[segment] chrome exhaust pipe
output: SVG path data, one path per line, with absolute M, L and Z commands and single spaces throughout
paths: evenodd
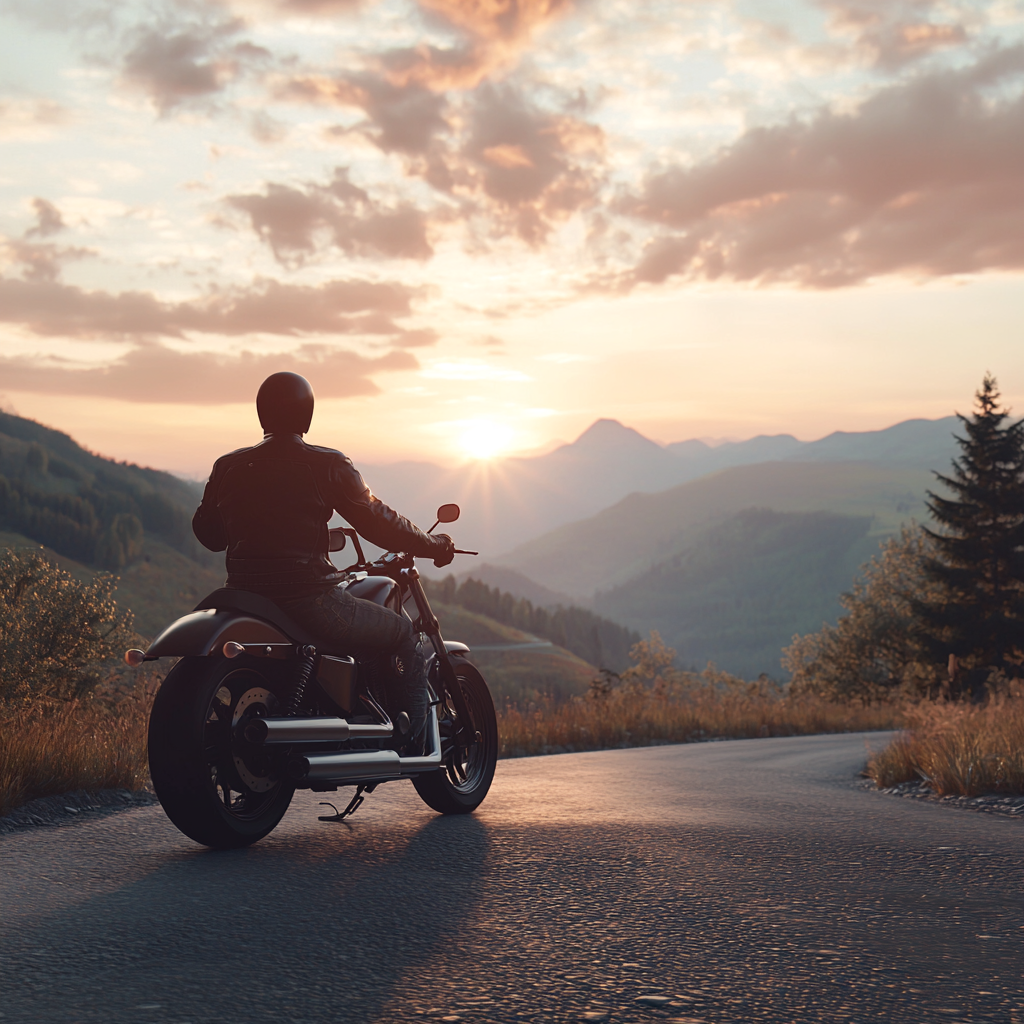
M 367 779 L 396 779 L 401 777 L 399 755 L 394 750 L 379 751 L 357 751 L 345 753 L 300 756 L 290 760 L 288 766 L 289 774 L 294 778 L 310 782 L 330 782 L 355 781 Z
M 290 759 L 288 765 L 289 776 L 298 781 L 344 783 L 372 779 L 384 780 L 401 778 L 437 768 L 441 765 L 440 739 L 436 711 L 432 707 L 428 727 L 430 743 L 430 753 L 416 757 L 400 757 L 394 750 L 337 752 L 332 753 L 301 755 Z
M 358 739 L 390 738 L 394 731 L 392 723 L 388 721 L 378 724 L 349 723 L 346 719 L 334 717 L 297 718 L 254 718 L 247 723 L 244 730 L 244 738 L 252 744 L 263 744 L 315 742 L 341 742 Z

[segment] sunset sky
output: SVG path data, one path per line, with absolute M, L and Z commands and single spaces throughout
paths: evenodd
M 985 370 L 997 375 L 1006 401 L 1024 414 L 1024 0 L 691 0 L 222 0 L 0 0 L 0 405 L 67 431 L 94 451 L 202 477 L 216 454 L 259 438 L 251 399 L 266 373 L 293 368 L 311 379 L 319 402 L 311 438 L 369 463 L 421 457 L 451 465 L 472 457 L 541 450 L 574 437 L 598 417 L 614 417 L 660 441 L 789 432 L 806 439 L 966 410 Z

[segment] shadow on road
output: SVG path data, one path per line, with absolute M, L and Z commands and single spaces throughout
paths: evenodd
M 60 1021 L 185 1020 L 194 1022 L 256 1020 L 372 1020 L 386 1001 L 402 998 L 396 987 L 404 975 L 429 973 L 432 960 L 476 904 L 488 854 L 488 830 L 481 821 L 468 817 L 431 819 L 421 827 L 363 823 L 271 839 L 245 850 L 217 853 L 196 850 L 173 854 L 143 879 L 48 918 L 4 943 L 4 1010 L 7 1020 Z

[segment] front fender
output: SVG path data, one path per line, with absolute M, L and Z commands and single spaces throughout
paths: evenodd
M 204 609 L 190 613 L 176 620 L 155 639 L 146 652 L 147 659 L 169 656 L 206 656 L 220 653 L 224 644 L 229 641 L 245 644 L 290 644 L 290 640 L 276 628 L 265 621 L 231 610 Z

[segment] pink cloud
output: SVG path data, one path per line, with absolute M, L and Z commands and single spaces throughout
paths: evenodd
M 301 373 L 309 379 L 320 398 L 341 398 L 378 393 L 380 389 L 372 379 L 373 374 L 418 368 L 418 362 L 409 352 L 393 351 L 374 358 L 321 345 L 307 345 L 288 355 L 259 355 L 244 351 L 240 356 L 223 356 L 210 353 L 182 353 L 158 344 L 145 344 L 131 350 L 120 360 L 101 368 L 80 369 L 65 365 L 42 364 L 26 358 L 0 357 L 0 372 L 8 390 L 64 395 L 84 395 L 150 403 L 159 402 L 204 405 L 251 401 L 261 382 L 271 373 L 286 370 Z
M 665 229 L 649 242 L 631 280 L 657 282 L 672 276 L 794 282 L 819 287 L 846 285 L 889 273 L 940 275 L 996 269 L 1024 269 L 1024 97 L 1019 93 L 996 102 L 982 95 L 982 88 L 1024 74 L 1024 46 L 996 53 L 967 71 L 933 74 L 879 92 L 851 114 L 823 113 L 810 122 L 754 129 L 710 160 L 691 168 L 674 167 L 651 174 L 640 192 L 620 203 L 621 210 Z
M 470 133 L 461 155 L 469 163 L 479 189 L 490 199 L 498 215 L 519 235 L 531 244 L 541 242 L 554 223 L 593 203 L 599 183 L 604 140 L 601 130 L 567 114 L 557 114 L 539 109 L 513 89 L 486 86 L 478 90 L 473 107 Z
M 967 31 L 961 23 L 947 21 L 936 23 L 928 19 L 934 10 L 947 14 L 936 0 L 820 0 L 821 6 L 830 12 L 833 27 L 844 34 L 853 34 L 857 48 L 872 63 L 887 70 L 893 70 L 945 47 L 963 44 L 967 39 Z
M 413 290 L 400 284 L 338 279 L 318 286 L 293 285 L 262 279 L 249 288 L 219 289 L 193 301 L 165 302 L 150 293 L 89 291 L 43 276 L 32 279 L 0 278 L 0 322 L 17 323 L 40 335 L 76 338 L 182 336 L 189 332 L 224 335 L 269 334 L 287 336 L 372 334 L 400 338 L 408 332 L 394 321 L 410 314 Z
M 228 205 L 247 214 L 253 228 L 282 262 L 296 262 L 315 253 L 324 237 L 328 244 L 350 255 L 427 260 L 433 253 L 426 236 L 427 217 L 409 203 L 400 203 L 389 207 L 374 201 L 365 191 L 349 183 L 347 168 L 336 168 L 333 180 L 324 185 L 309 183 L 303 189 L 270 182 L 263 194 L 232 195 L 225 200 Z
M 207 101 L 247 71 L 266 63 L 270 57 L 269 51 L 244 40 L 236 42 L 231 40 L 245 27 L 242 21 L 234 19 L 212 24 L 199 23 L 185 26 L 150 28 L 139 31 L 123 60 L 122 77 L 125 84 L 148 95 L 161 114 L 167 114 L 175 108 L 191 102 Z

